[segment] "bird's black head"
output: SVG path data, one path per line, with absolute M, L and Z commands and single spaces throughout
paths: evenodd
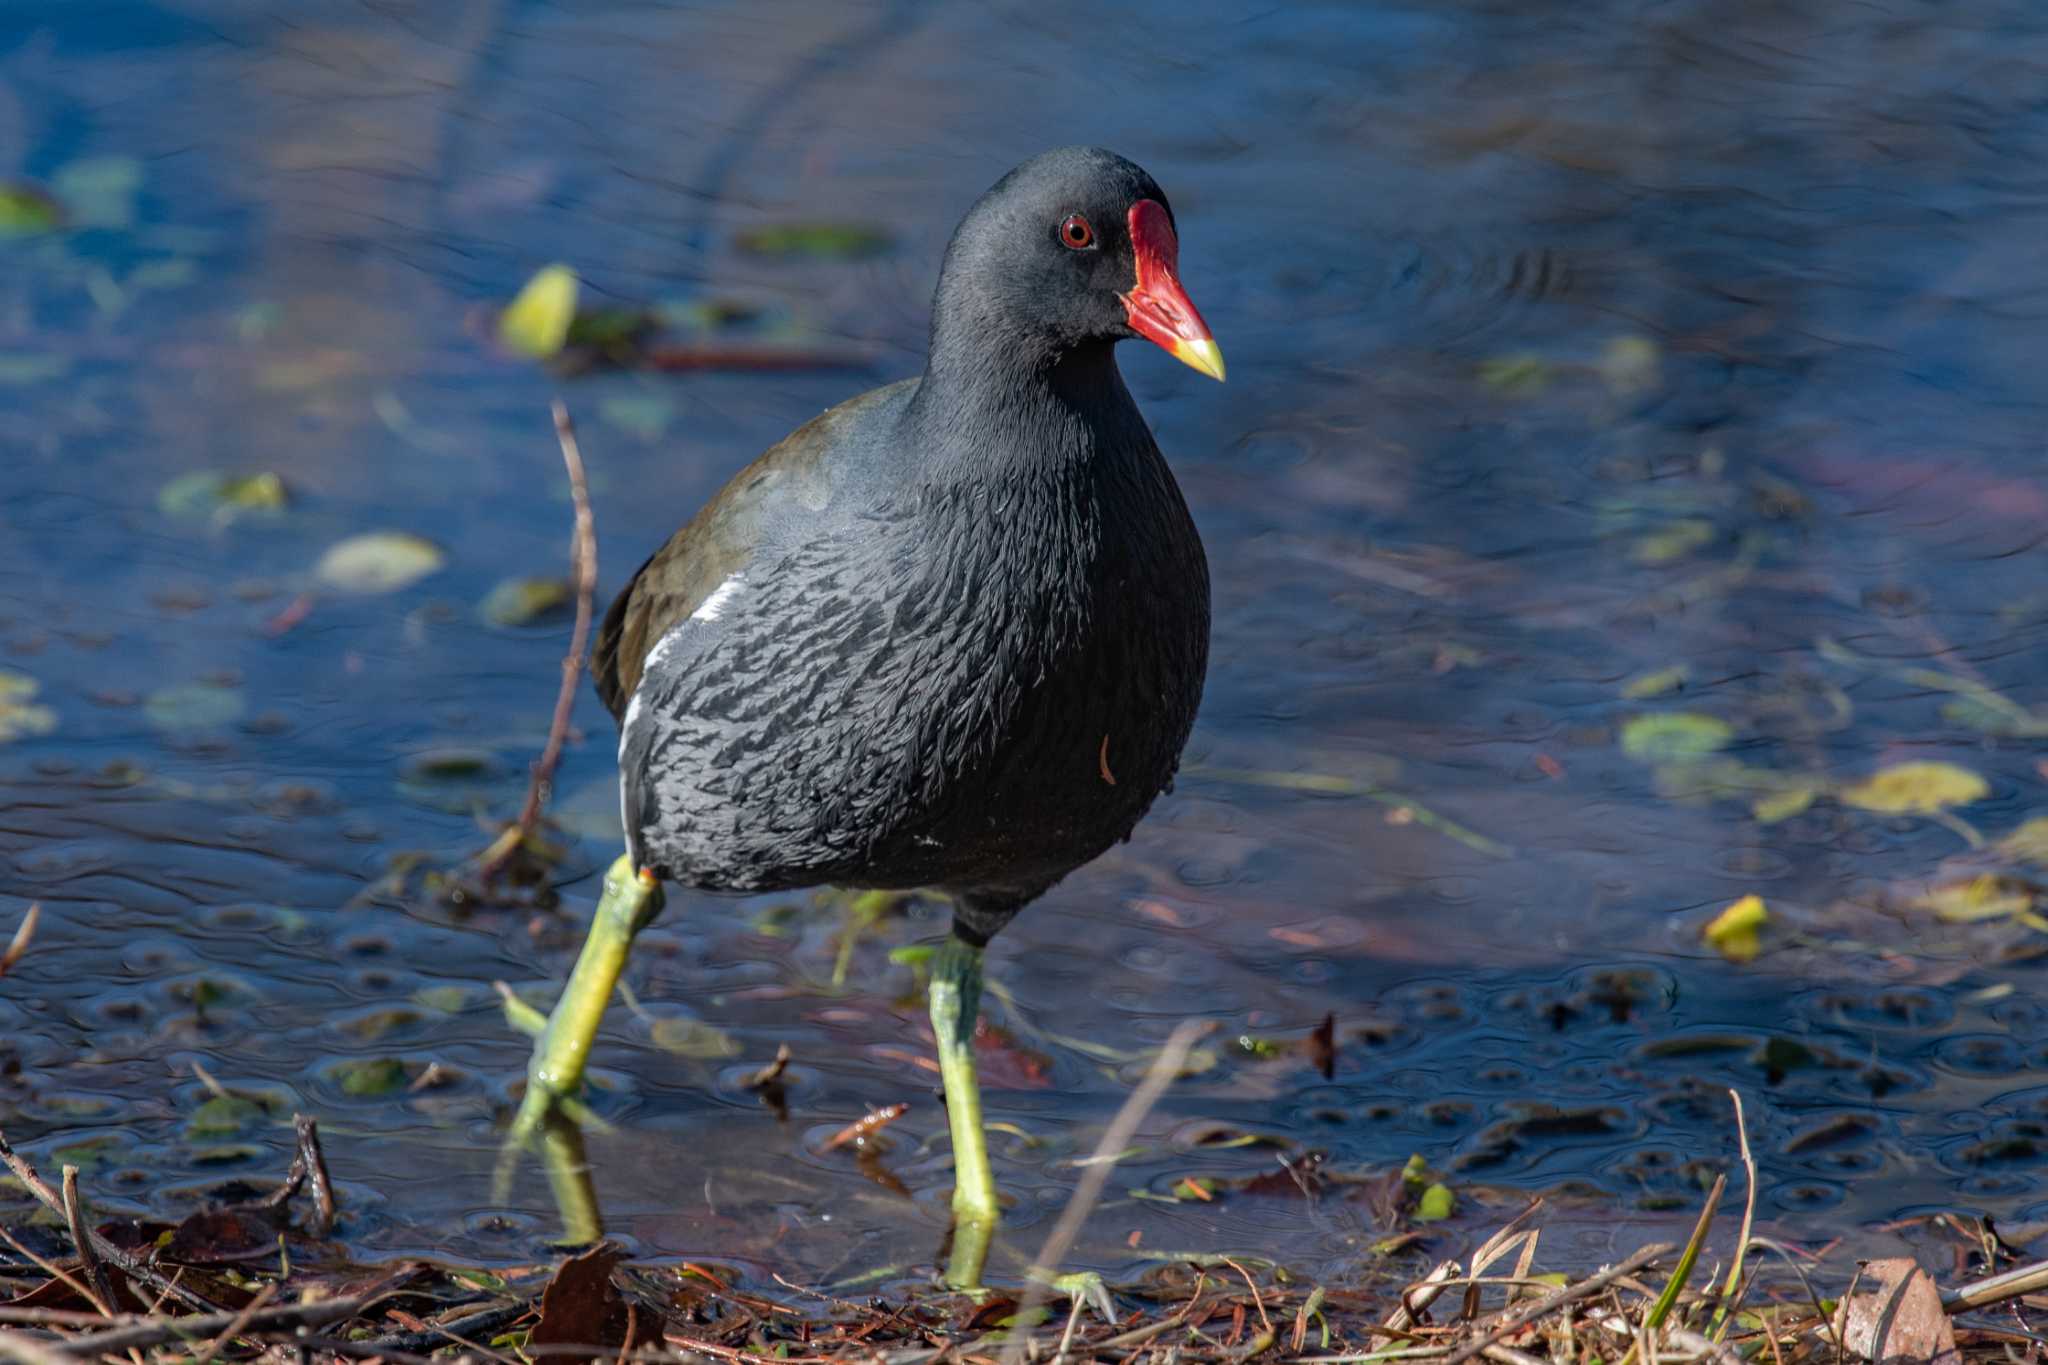
M 1013 359 L 1041 367 L 1076 349 L 1142 336 L 1217 380 L 1225 377 L 1220 351 L 1177 279 L 1177 232 L 1164 194 L 1144 169 L 1099 147 L 1068 147 L 1038 155 L 1005 175 L 974 205 L 957 229 L 945 257 L 934 306 L 934 351 L 966 349 L 985 361 Z

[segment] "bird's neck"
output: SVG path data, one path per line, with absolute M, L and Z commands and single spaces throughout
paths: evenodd
M 966 344 L 947 345 L 936 335 L 932 361 L 905 416 L 928 478 L 943 481 L 1082 472 L 1105 453 L 1119 450 L 1145 426 L 1115 364 L 1112 344 L 1104 341 L 1050 355 L 1034 353 L 1027 347 L 998 351 Z

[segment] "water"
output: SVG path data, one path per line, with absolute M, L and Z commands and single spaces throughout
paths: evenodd
M 1174 197 L 1187 283 L 1230 358 L 1227 387 L 1128 346 L 1124 369 L 1180 474 L 1217 569 L 1216 657 L 1186 776 L 1130 843 L 1070 879 L 999 939 L 990 964 L 1016 1050 L 989 1066 L 999 1182 L 1017 1201 L 997 1272 L 1033 1250 L 1151 1047 L 1190 1011 L 1218 1021 L 1204 1070 L 1170 1092 L 1075 1255 L 1122 1274 L 1172 1251 L 1218 1251 L 1342 1268 L 1383 1232 L 1366 1197 L 1174 1193 L 1186 1176 L 1244 1179 L 1310 1147 L 1354 1177 L 1422 1155 L 1460 1191 L 1475 1229 L 1544 1191 L 1589 1258 L 1689 1223 L 1706 1179 L 1736 1164 L 1726 1086 L 1744 1093 L 1768 1225 L 1801 1240 L 1876 1245 L 1888 1220 L 1940 1208 L 2048 1220 L 2048 1048 L 2041 1035 L 2042 933 L 2008 914 L 1952 923 L 1914 905 L 1931 884 L 2042 872 L 1995 846 L 2044 800 L 2048 584 L 2042 563 L 2047 121 L 2037 6 L 1667 4 L 1025 7 L 356 6 L 15 2 L 0 33 L 0 171 L 70 196 L 73 231 L 1 243 L 0 669 L 34 680 L 55 727 L 0 746 L 0 930 L 40 900 L 44 927 L 0 992 L 0 1126 L 42 1160 L 78 1161 L 103 1211 L 175 1216 L 222 1181 L 283 1171 L 293 1107 L 321 1117 L 356 1254 L 531 1259 L 557 1222 L 538 1173 L 491 1201 L 493 1150 L 526 1050 L 496 1014 L 494 978 L 542 999 L 568 966 L 599 869 L 612 855 L 609 722 L 586 694 L 563 771 L 564 912 L 444 907 L 393 868 L 454 863 L 515 809 L 546 718 L 566 626 L 490 627 L 475 606 L 503 578 L 560 572 L 569 516 L 545 404 L 560 391 L 583 422 L 607 591 L 750 456 L 843 395 L 915 370 L 936 256 L 963 207 L 1004 168 L 1046 145 L 1094 140 L 1140 159 Z M 945 1142 L 911 977 L 886 952 L 943 930 L 943 911 L 916 904 L 856 944 L 848 989 L 829 988 L 839 921 L 830 905 L 678 896 L 639 950 L 598 1052 L 594 1179 L 609 1230 L 643 1251 L 833 1281 L 931 1261 L 944 1224 Z M 550 377 L 480 345 L 478 316 L 556 258 L 619 303 L 746 302 L 767 333 L 858 350 L 865 372 Z M 1943 820 L 1863 812 L 1831 798 L 1763 824 L 1750 801 L 1910 760 L 1967 766 L 1989 791 Z M 447 566 L 401 593 L 297 600 L 329 543 L 383 528 L 431 536 Z M 786 263 L 735 249 L 746 227 L 818 218 L 882 226 L 895 244 L 878 259 Z M 224 524 L 160 509 L 165 484 L 201 468 L 282 476 L 290 509 Z M 1659 773 L 1619 743 L 1629 719 L 1666 710 L 1727 722 L 1719 763 Z M 1773 914 L 1758 961 L 1731 964 L 1699 937 L 1719 908 L 1753 891 Z M 815 1149 L 870 1105 L 912 1104 L 877 1162 Z M 785 1041 L 795 1056 L 786 1123 L 742 1084 Z M 1330 1012 L 1342 1046 L 1330 1081 L 1297 1045 Z M 200 1067 L 256 1107 L 208 1109 Z M 1677 668 L 1675 692 L 1630 698 L 1630 683 Z

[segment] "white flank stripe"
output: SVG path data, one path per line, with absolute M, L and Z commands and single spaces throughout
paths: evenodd
M 690 620 L 713 621 L 719 619 L 726 605 L 737 592 L 744 580 L 744 573 L 735 573 L 722 582 L 714 591 L 692 614 Z

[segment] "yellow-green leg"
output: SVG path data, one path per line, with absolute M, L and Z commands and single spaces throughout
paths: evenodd
M 651 873 L 636 869 L 624 854 L 609 868 L 583 949 L 555 1007 L 537 1036 L 529 1068 L 527 1090 L 507 1142 L 522 1147 L 536 1135 L 547 1115 L 561 1109 L 579 1087 L 605 1010 L 621 975 L 634 938 L 658 908 L 658 883 Z
M 1000 1211 L 987 1149 L 972 1045 L 981 991 L 982 949 L 954 935 L 934 954 L 928 996 L 954 1154 L 955 1170 L 953 1243 L 945 1278 L 950 1286 L 964 1289 L 978 1287 Z

